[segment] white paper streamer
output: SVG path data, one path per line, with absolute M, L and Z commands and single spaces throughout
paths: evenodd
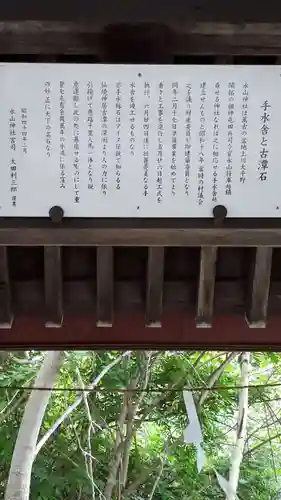
M 203 435 L 199 420 L 196 409 L 192 393 L 191 391 L 183 391 L 183 395 L 186 408 L 187 415 L 189 420 L 189 424 L 183 433 L 184 437 L 184 442 L 187 444 L 192 444 L 195 446 L 197 453 L 197 467 L 199 474 L 207 462 L 206 457 L 203 447 L 202 449 L 203 439 Z M 238 496 L 234 492 L 231 486 L 228 481 L 215 470 L 216 475 L 218 483 L 222 490 L 225 494 L 227 499 L 234 499 L 239 500 Z
M 187 444 L 192 444 L 195 446 L 197 453 L 197 467 L 199 474 L 206 463 L 206 456 L 204 451 L 202 447 L 203 439 L 201 428 L 196 409 L 192 393 L 189 391 L 183 391 L 183 395 L 187 413 L 189 421 L 189 425 L 187 427 L 184 431 L 184 442 Z

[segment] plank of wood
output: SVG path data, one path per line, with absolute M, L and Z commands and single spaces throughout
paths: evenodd
M 163 300 L 164 263 L 164 247 L 149 247 L 148 250 L 147 278 L 146 295 L 146 326 L 151 327 L 161 327 L 162 304 Z
M 65 246 L 136 246 L 193 246 L 197 247 L 218 245 L 222 247 L 258 247 L 262 246 L 273 247 L 281 247 L 281 228 L 270 227 L 252 228 L 244 227 L 240 228 L 230 227 L 214 228 L 169 227 L 149 228 L 131 227 L 106 227 L 100 228 L 90 227 L 78 227 L 47 228 L 13 227 L 2 227 L 0 222 L 0 245 L 25 245 L 36 246 L 40 245 Z M 173 221 L 174 227 L 177 222 Z
M 114 290 L 114 262 L 113 247 L 111 246 L 97 247 L 97 326 L 102 327 L 111 327 L 113 324 Z
M 11 289 L 9 273 L 8 258 L 8 250 L 6 246 L 1 246 L 0 249 L 0 328 L 11 328 L 13 321 L 12 311 L 11 306 Z
M 259 247 L 255 249 L 255 253 L 253 261 L 253 266 L 250 273 L 246 312 L 246 320 L 250 328 L 264 328 L 266 325 L 268 304 L 270 284 L 272 259 L 272 248 L 268 247 Z
M 88 20 L 49 21 L 43 22 L 38 19 L 20 22 L 4 21 L 0 18 L 0 33 L 1 55 L 16 55 L 17 60 L 27 60 L 35 62 L 45 61 L 50 63 L 50 56 L 58 57 L 58 62 L 66 62 L 68 56 L 74 63 L 77 56 L 87 56 L 87 62 L 94 62 L 103 58 L 106 47 L 106 41 L 104 37 L 103 25 L 102 21 L 96 25 Z M 183 22 L 181 17 L 172 22 L 170 15 L 167 21 L 162 27 L 162 31 L 165 27 L 168 36 L 166 38 L 171 50 L 177 56 L 195 55 L 201 56 L 222 54 L 254 56 L 265 55 L 280 55 L 281 41 L 280 23 L 246 23 L 208 22 Z M 138 52 L 142 52 L 146 57 L 153 53 L 155 44 L 161 35 L 160 25 L 146 25 L 142 39 L 147 42 L 147 34 L 155 36 L 155 42 L 149 46 L 149 52 L 146 45 L 139 45 Z M 115 37 L 116 50 L 118 47 L 120 39 L 125 37 L 124 25 Z M 133 22 L 133 29 L 137 33 Z M 92 61 L 89 56 L 94 56 Z
M 62 288 L 63 290 L 62 278 L 61 247 L 57 246 L 46 246 L 44 249 L 44 275 L 45 297 L 46 320 L 45 327 L 61 327 L 63 320 L 63 299 Z
M 44 21 L 44 24 L 54 20 L 61 21 L 82 21 L 91 22 L 94 28 L 100 28 L 110 24 L 129 23 L 133 24 L 142 22 L 164 24 L 169 23 L 176 28 L 193 25 L 196 21 L 232 23 L 236 22 L 244 26 L 247 19 L 253 23 L 276 23 L 281 17 L 281 8 L 280 3 L 273 0 L 268 0 L 266 6 L 262 3 L 251 0 L 238 0 L 234 2 L 228 2 L 220 0 L 198 4 L 198 0 L 174 0 L 172 4 L 169 0 L 137 0 L 133 2 L 121 2 L 117 10 L 115 0 L 105 0 L 101 2 L 89 2 L 89 0 L 79 0 L 79 17 L 77 13 L 77 2 L 73 0 L 51 0 L 47 2 L 14 0 L 14 2 L 2 2 L 0 17 L 2 21 L 13 22 L 16 27 L 27 20 L 38 21 Z
M 215 285 L 216 267 L 217 251 L 217 247 L 201 247 L 199 279 L 198 291 L 196 324 L 198 328 L 207 328 L 212 326 L 214 295 Z

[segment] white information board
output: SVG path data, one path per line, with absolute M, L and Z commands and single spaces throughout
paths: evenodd
M 0 217 L 47 217 L 51 206 L 60 205 L 68 217 L 212 217 L 213 207 L 221 203 L 227 207 L 229 217 L 281 217 L 281 66 L 171 66 L 40 64 L 0 64 L 0 143 L 1 153 L 0 176 Z

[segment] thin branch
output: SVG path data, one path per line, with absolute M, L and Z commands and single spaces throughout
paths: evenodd
M 126 433 L 124 445 L 122 452 L 123 456 L 122 461 L 122 466 L 121 470 L 120 479 L 121 490 L 124 490 L 127 480 L 127 476 L 128 470 L 129 460 L 131 445 L 133 434 L 133 422 L 135 414 L 135 409 L 131 398 L 128 398 L 127 409 Z M 137 381 L 134 382 L 137 383 Z
M 164 467 L 164 463 L 165 463 L 164 459 L 162 459 L 161 468 L 160 466 L 159 472 L 154 483 L 151 493 L 148 500 L 153 500 L 153 497 L 156 489 L 158 485 L 160 480 L 163 473 Z
M 165 401 L 174 391 L 179 385 L 182 381 L 186 379 L 186 374 L 184 374 L 180 373 L 176 379 L 171 384 L 168 388 L 153 400 L 151 404 L 145 409 L 144 410 L 141 415 L 141 422 L 145 421 L 145 420 L 154 409 L 159 406 L 159 404 Z
M 41 449 L 46 443 L 56 430 L 68 417 L 81 403 L 83 400 L 83 394 L 77 398 L 73 404 L 69 406 L 65 412 L 53 425 L 46 433 L 37 444 L 35 452 L 35 457 Z M 132 351 L 126 351 L 121 355 L 104 368 L 98 376 L 94 380 L 90 386 L 85 390 L 86 394 L 90 393 L 99 383 L 104 376 L 116 365 L 126 356 Z
M 228 500 L 235 500 L 237 494 L 237 490 L 239 479 L 240 469 L 243 457 L 246 439 L 248 410 L 248 400 L 249 392 L 247 388 L 241 390 L 239 394 L 239 408 L 237 422 L 237 431 L 235 445 L 232 451 L 229 475 L 229 483 L 232 493 L 226 496 Z M 250 352 L 243 352 L 240 357 L 241 385 L 247 385 L 249 378 L 249 370 Z
M 271 441 L 269 441 L 270 445 L 270 449 L 272 462 L 274 473 L 276 483 L 278 482 L 277 477 L 276 466 L 274 458 L 274 454 L 273 452 L 272 445 Z M 269 440 L 271 436 L 270 435 L 269 427 L 268 416 L 268 412 L 265 404 L 264 403 L 265 417 L 266 415 L 267 429 L 267 433 Z
M 193 367 L 196 368 L 200 362 L 203 357 L 205 356 L 206 352 L 207 351 L 202 351 L 198 356 L 194 363 L 193 362 Z
M 116 483 L 117 474 L 120 464 L 122 464 L 120 477 L 121 485 L 121 489 L 124 490 L 127 482 L 127 477 L 131 445 L 133 434 L 133 421 L 140 404 L 144 398 L 145 392 L 142 392 L 134 406 L 131 398 L 133 393 L 136 388 L 140 378 L 142 376 L 143 370 L 138 375 L 138 376 L 132 379 L 129 385 L 127 393 L 127 399 L 125 396 L 122 409 L 119 418 L 119 436 L 117 433 L 115 447 L 112 454 L 112 458 L 109 465 L 109 472 L 104 490 L 104 494 L 107 500 L 111 500 L 113 490 Z M 152 353 L 145 353 L 146 359 L 146 363 L 143 388 L 147 388 L 150 370 L 150 362 Z M 120 433 L 120 430 L 124 425 L 126 417 L 127 418 L 126 433 L 125 439 Z
M 16 363 L 22 365 L 31 365 L 42 361 L 43 357 L 42 355 L 36 356 L 33 358 L 19 358 L 12 354 L 10 354 L 10 359 Z
M 123 497 L 125 498 L 131 495 L 137 491 L 138 487 L 144 483 L 148 478 L 154 470 L 155 471 L 160 466 L 162 462 L 158 459 L 157 462 L 148 468 L 148 467 L 143 468 L 134 481 L 133 480 L 123 493 Z
M 145 396 L 145 392 L 142 392 L 139 397 L 135 405 L 134 406 L 130 398 L 128 402 L 127 422 L 126 443 L 123 455 L 122 471 L 121 476 L 121 482 L 122 490 L 124 490 L 126 486 L 127 480 L 130 453 L 133 436 L 134 419 L 137 412 L 139 408 L 142 403 Z M 144 368 L 144 372 L 143 389 L 147 388 L 150 376 L 151 370 L 151 358 L 152 354 L 150 351 L 146 356 L 146 363 Z M 137 379 L 136 384 L 139 383 Z M 142 375 L 141 372 L 139 379 Z
M 8 410 L 9 407 L 15 398 L 16 398 L 20 391 L 20 389 L 18 389 L 4 408 L 0 411 L 0 415 L 1 415 L 7 411 L 6 415 L 4 417 L 5 420 L 7 414 L 11 414 L 10 413 L 11 410 Z M 27 380 L 26 383 L 30 383 L 35 377 L 36 376 L 35 374 Z M 18 401 L 21 401 L 23 396 L 24 399 L 26 395 L 26 393 L 25 391 L 21 397 L 20 397 Z M 0 419 L 0 422 L 5 421 L 2 419 Z M 13 405 L 13 409 L 15 409 L 14 407 Z
M 162 464 L 162 459 L 157 458 L 154 463 L 149 466 L 142 469 L 142 470 L 135 480 L 130 483 L 130 484 L 123 493 L 124 498 L 131 495 L 136 492 L 139 486 L 145 482 L 152 473 L 160 468 Z M 172 450 L 182 444 L 183 444 L 183 435 L 182 437 L 177 438 L 171 443 L 166 451 L 167 455 L 172 453 Z
M 92 489 L 92 500 L 95 500 L 95 485 L 93 471 L 92 453 L 91 438 L 91 434 L 95 432 L 94 425 L 93 427 L 93 422 L 90 410 L 88 403 L 87 396 L 86 392 L 83 392 L 83 398 L 89 422 L 88 433 L 88 447 L 90 456 L 88 458 L 88 474 L 90 482 Z M 84 388 L 84 384 L 81 376 L 79 368 L 77 366 L 76 371 L 78 376 L 78 380 L 82 387 Z M 86 456 L 85 459 L 86 461 Z
M 121 410 L 116 425 L 116 433 L 115 442 L 111 458 L 108 469 L 109 470 L 104 489 L 104 495 L 106 499 L 111 500 L 112 494 L 116 481 L 117 474 L 120 463 L 122 451 L 121 444 L 122 446 L 124 442 L 123 429 L 124 425 L 127 414 L 127 391 L 123 395 L 123 402 Z
M 26 394 L 24 393 L 11 405 L 10 403 L 8 407 L 5 408 L 9 408 L 8 409 L 0 419 L 0 425 L 4 422 L 5 422 L 8 417 L 15 411 L 17 410 L 26 398 Z
M 225 360 L 210 376 L 207 382 L 206 387 L 207 385 L 206 390 L 202 392 L 198 401 L 197 406 L 197 410 L 200 409 L 209 395 L 210 394 L 210 390 L 215 384 L 218 381 L 225 369 L 237 355 L 237 354 L 238 353 L 234 352 L 227 355 Z
M 281 436 L 281 432 L 280 432 L 260 442 L 260 443 L 249 449 L 245 452 L 244 457 L 251 455 L 252 453 L 257 451 L 258 449 L 267 444 L 271 442 L 276 439 L 280 438 Z
M 104 498 L 102 492 L 98 487 L 94 481 L 93 477 L 90 472 L 89 464 L 93 462 L 91 461 L 93 460 L 97 461 L 97 459 L 91 454 L 85 450 L 81 444 L 81 442 L 74 424 L 71 415 L 70 416 L 70 420 L 79 448 L 84 458 L 85 463 L 86 473 L 90 482 L 92 486 L 92 499 L 96 498 L 95 497 L 95 489 L 99 492 L 100 498 Z

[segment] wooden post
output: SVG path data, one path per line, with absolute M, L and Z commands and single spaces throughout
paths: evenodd
M 246 320 L 250 328 L 264 328 L 266 325 L 268 303 L 270 284 L 272 257 L 272 247 L 259 247 L 255 249 L 254 260 L 249 279 L 249 285 L 246 312 Z
M 164 247 L 149 247 L 148 250 L 147 282 L 146 293 L 146 326 L 151 327 L 161 327 L 162 304 L 163 296 L 164 265 Z
M 104 327 L 108 327 L 113 325 L 113 316 L 114 294 L 114 277 L 113 254 L 113 247 L 109 246 L 97 247 L 97 326 Z
M 213 326 L 212 325 L 215 283 L 216 267 L 217 251 L 217 247 L 202 247 L 201 250 L 200 261 L 199 282 L 198 289 L 197 312 L 196 324 L 198 328 L 204 328 Z
M 13 318 L 11 308 L 11 290 L 9 273 L 8 262 L 8 250 L 6 246 L 0 246 L 0 328 L 11 328 L 13 322 Z
M 46 327 L 61 327 L 63 320 L 63 311 L 62 274 L 61 251 L 61 247 L 57 246 L 46 246 L 44 249 L 44 274 L 45 294 L 46 316 Z

